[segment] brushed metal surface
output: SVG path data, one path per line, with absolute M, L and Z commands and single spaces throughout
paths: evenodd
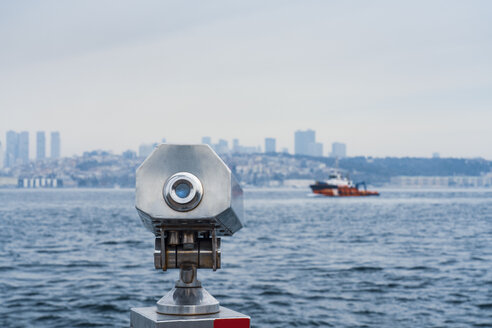
M 213 150 L 207 145 L 182 145 L 160 144 L 136 171 L 136 191 L 135 206 L 145 227 L 156 235 L 159 235 L 159 225 L 177 225 L 192 226 L 198 224 L 208 224 L 216 226 L 218 236 L 231 235 L 242 228 L 243 208 L 243 191 L 227 166 Z M 166 203 L 163 192 L 166 181 L 175 174 L 181 172 L 188 172 L 199 179 L 204 189 L 200 203 L 194 209 L 184 212 L 175 210 Z
M 163 314 L 185 315 L 208 314 L 218 313 L 220 308 L 218 301 L 203 287 L 185 288 L 177 288 L 175 287 L 160 299 L 157 303 L 157 312 Z
M 150 307 L 132 308 L 130 316 L 130 324 L 132 328 L 214 328 L 214 320 L 231 319 L 250 320 L 250 317 L 240 313 L 224 307 L 220 307 L 220 311 L 218 313 L 207 315 L 185 316 L 158 314 L 156 306 Z

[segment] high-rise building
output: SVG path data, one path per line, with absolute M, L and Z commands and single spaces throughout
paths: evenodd
M 315 131 L 313 130 L 309 130 L 303 131 L 299 130 L 295 132 L 295 146 L 294 153 L 297 155 L 312 155 L 310 152 L 310 146 L 308 145 L 315 143 Z
M 158 144 L 154 143 L 152 144 L 141 144 L 139 147 L 138 156 L 141 158 L 145 158 L 149 156 L 157 145 Z
M 164 143 L 168 143 L 167 142 L 166 138 L 162 138 L 161 141 L 161 143 L 166 144 Z
M 212 144 L 211 137 L 205 136 L 207 137 L 202 137 L 202 144 L 206 144 L 210 146 L 212 146 Z
M 239 143 L 239 139 L 235 138 L 234 140 L 233 138 L 233 144 L 232 151 L 235 153 L 240 153 L 241 151 L 241 147 Z
M 215 149 L 217 153 L 221 154 L 225 154 L 229 152 L 228 142 L 227 141 L 223 139 L 219 139 L 218 143 L 215 145 L 214 146 Z
M 44 160 L 46 157 L 46 147 L 45 132 L 43 131 L 38 131 L 36 135 L 36 159 L 39 160 Z
M 29 132 L 25 131 L 21 131 L 19 135 L 18 152 L 18 158 L 22 164 L 27 164 L 29 161 Z
M 265 138 L 265 153 L 275 153 L 276 151 L 276 139 L 274 138 Z
M 50 150 L 51 152 L 51 156 L 49 156 L 53 159 L 57 159 L 60 158 L 61 147 L 60 134 L 58 131 L 54 131 L 56 132 L 51 132 L 51 146 Z
M 330 157 L 339 158 L 345 158 L 346 156 L 346 144 L 338 142 L 334 142 L 333 144 L 332 142 L 332 150 L 330 154 Z
M 4 167 L 9 168 L 15 165 L 17 161 L 18 157 L 19 141 L 19 136 L 17 132 L 11 130 L 6 133 L 6 148 L 4 160 Z
M 135 151 L 131 150 L 127 150 L 122 153 L 122 157 L 126 159 L 133 159 L 137 158 L 137 153 Z
M 0 168 L 3 168 L 4 166 L 4 157 L 3 146 L 1 142 L 0 143 Z

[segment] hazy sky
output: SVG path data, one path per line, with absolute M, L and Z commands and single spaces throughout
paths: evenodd
M 275 137 L 279 148 L 287 147 L 292 151 L 294 130 L 310 128 L 316 130 L 317 140 L 324 143 L 326 154 L 332 141 L 347 142 L 349 155 L 396 156 L 430 156 L 435 150 L 443 156 L 492 158 L 492 1 L 486 1 L 250 1 L 98 1 L 1 1 L 0 6 L 0 139 L 4 145 L 6 130 L 28 130 L 31 134 L 31 154 L 34 154 L 34 135 L 37 130 L 59 130 L 62 138 L 62 155 L 70 155 L 91 149 L 136 150 L 140 143 L 158 141 L 164 137 L 171 143 L 197 143 L 204 136 L 227 139 L 238 138 L 243 145 L 263 145 L 263 137 Z

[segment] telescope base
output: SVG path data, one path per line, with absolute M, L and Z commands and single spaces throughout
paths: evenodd
M 224 307 L 220 307 L 219 313 L 204 315 L 169 315 L 159 314 L 157 311 L 157 307 L 153 307 L 132 308 L 130 318 L 130 327 L 133 328 L 250 328 L 250 317 L 240 313 Z
M 179 287 L 175 287 L 164 296 L 157 302 L 157 312 L 161 314 L 178 315 L 196 315 L 211 314 L 219 312 L 220 308 L 219 303 L 205 288 L 201 287 L 185 288 Z

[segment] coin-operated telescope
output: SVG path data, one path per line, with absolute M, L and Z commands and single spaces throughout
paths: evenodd
M 136 209 L 145 227 L 155 235 L 154 266 L 159 270 L 179 269 L 179 279 L 171 290 L 158 301 L 155 307 L 145 308 L 133 308 L 131 314 L 131 325 L 136 328 L 147 327 L 216 327 L 216 323 L 220 323 L 220 327 L 235 327 L 249 327 L 249 317 L 220 306 L 218 301 L 203 288 L 197 277 L 197 269 L 211 269 L 215 271 L 221 267 L 220 236 L 231 236 L 242 227 L 243 205 L 243 192 L 230 170 L 208 145 L 179 145 L 163 144 L 158 146 L 136 171 Z

